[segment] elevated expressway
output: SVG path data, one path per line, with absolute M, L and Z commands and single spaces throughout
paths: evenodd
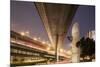
M 21 66 L 30 65 L 34 65 L 39 64 L 37 65 L 42 64 L 53 64 L 55 60 L 55 55 L 54 50 L 51 49 L 51 46 L 49 50 L 46 48 L 50 47 L 46 44 L 43 44 L 43 43 L 37 40 L 32 39 L 26 36 L 22 36 L 22 35 L 13 31 L 11 31 L 11 37 L 10 44 L 11 52 L 10 50 L 11 55 L 10 60 L 11 66 Z M 60 60 L 68 59 L 66 55 L 62 53 L 63 54 L 58 55 L 60 56 Z
M 36 2 L 34 3 L 40 16 L 43 23 L 47 32 L 49 38 L 51 43 L 51 50 L 46 50 L 47 47 L 49 47 L 45 45 L 47 44 L 42 44 L 41 42 L 37 41 L 26 36 L 22 36 L 19 34 L 13 31 L 11 31 L 11 58 L 10 62 L 11 60 L 11 66 L 29 65 L 41 64 L 43 64 L 41 63 L 46 64 L 55 63 L 55 61 L 60 61 L 66 59 L 68 59 L 68 54 L 61 52 L 60 53 L 60 48 L 62 48 L 64 39 L 68 30 L 68 29 L 72 22 L 72 20 L 74 16 L 78 6 L 72 5 L 61 4 L 57 4 L 45 3 Z
M 55 50 L 55 53 L 56 61 L 59 61 L 60 48 L 62 48 L 64 39 L 68 30 L 68 29 L 72 22 L 72 20 L 78 7 L 77 5 L 73 5 L 67 4 L 69 5 L 63 4 L 49 3 L 43 3 L 37 2 L 39 3 L 36 2 L 35 4 L 39 14 L 44 25 L 48 35 L 50 41 L 52 45 L 54 50 Z

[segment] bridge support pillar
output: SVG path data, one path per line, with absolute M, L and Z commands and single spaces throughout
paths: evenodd
M 79 27 L 78 23 L 75 23 L 72 28 L 72 62 L 75 63 L 79 62 L 80 60 L 80 52 L 79 48 L 76 47 L 76 44 L 79 40 Z
M 55 47 L 56 51 L 56 62 L 58 62 L 60 58 L 59 59 L 60 53 L 61 46 L 63 43 L 63 36 L 61 35 L 57 35 L 56 40 L 56 49 Z

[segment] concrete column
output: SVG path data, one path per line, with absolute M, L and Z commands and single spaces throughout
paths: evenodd
M 79 48 L 76 47 L 76 42 L 74 40 L 72 43 L 72 62 L 75 63 L 79 62 L 80 60 L 80 52 Z
M 72 28 L 72 39 L 73 37 L 72 44 L 72 62 L 75 63 L 79 62 L 80 58 L 80 52 L 79 48 L 76 47 L 76 44 L 79 40 L 79 27 L 78 23 L 75 23 Z
M 61 35 L 57 35 L 57 39 L 56 46 L 56 53 L 57 51 L 56 56 L 56 61 L 58 62 L 60 58 L 59 59 L 61 45 L 63 44 L 63 36 Z

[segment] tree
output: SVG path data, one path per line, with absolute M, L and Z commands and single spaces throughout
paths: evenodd
M 84 59 L 82 60 L 85 61 L 85 57 L 88 56 L 89 56 L 90 59 L 88 60 L 92 61 L 92 60 L 95 56 L 95 41 L 93 39 L 81 37 L 83 38 L 79 39 L 81 40 L 76 43 L 76 47 L 80 48 L 80 57 Z

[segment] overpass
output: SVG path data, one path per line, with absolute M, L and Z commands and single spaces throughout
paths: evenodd
M 63 42 L 69 27 L 71 25 L 72 21 L 73 18 L 78 7 L 77 5 L 63 4 L 49 3 L 41 3 L 37 2 L 39 3 L 36 2 L 35 4 L 37 8 L 39 14 L 44 25 L 48 35 L 50 41 L 52 45 L 55 50 L 55 52 L 56 60 L 59 61 L 60 48 L 62 48 Z
M 71 58 L 68 58 L 68 54 L 66 54 L 66 51 L 60 51 L 61 47 L 62 49 L 64 39 L 68 30 L 68 29 L 72 22 L 72 20 L 78 7 L 77 5 L 68 5 L 64 4 L 44 3 L 36 2 L 34 3 L 37 9 L 39 16 L 40 16 L 46 30 L 50 41 L 51 42 L 51 46 L 49 50 L 46 48 L 48 48 L 47 44 L 44 44 L 35 39 L 29 38 L 31 37 L 24 36 L 16 32 L 12 31 L 11 32 L 11 42 L 10 40 L 11 46 L 11 66 L 30 65 L 43 64 L 47 64 L 56 63 L 56 61 L 58 62 L 64 60 L 68 60 Z
M 55 55 L 53 50 L 51 50 L 45 49 L 48 47 L 46 45 L 48 44 L 44 44 L 40 42 L 30 38 L 26 36 L 22 36 L 22 35 L 13 31 L 11 31 L 11 37 L 10 44 L 11 52 L 10 50 L 11 56 L 10 60 L 11 62 L 11 66 L 19 66 L 23 65 L 21 66 L 26 65 L 34 65 L 39 64 L 37 65 L 42 64 L 51 64 L 55 62 Z M 60 60 L 68 59 L 65 55 L 61 54 L 60 56 Z

